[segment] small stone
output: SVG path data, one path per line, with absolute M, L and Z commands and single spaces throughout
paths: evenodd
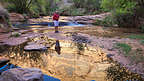
M 107 54 L 107 57 L 110 58 L 115 55 L 113 54 Z
M 108 51 L 113 51 L 114 49 L 113 48 L 109 48 Z

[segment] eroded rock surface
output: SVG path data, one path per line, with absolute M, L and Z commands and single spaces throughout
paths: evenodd
M 17 68 L 15 69 L 10 69 L 4 72 L 0 75 L 0 81 L 43 81 L 43 75 L 41 71 L 41 70 L 34 68 L 28 68 L 30 69 L 26 68 L 25 69 L 23 68 Z

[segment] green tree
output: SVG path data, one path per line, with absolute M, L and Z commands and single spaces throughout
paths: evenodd
M 96 10 L 100 10 L 101 0 L 73 0 L 74 4 L 75 7 L 78 8 L 86 8 L 89 12 L 89 10 L 92 11 Z
M 142 14 L 144 10 L 143 11 L 144 7 L 144 0 L 102 0 L 102 5 L 101 3 L 102 8 L 108 11 L 112 11 L 113 16 L 118 25 L 122 27 L 139 27 L 139 20 L 142 16 L 144 14 Z
M 28 13 L 31 6 L 31 4 L 33 0 L 6 0 L 4 1 L 9 3 L 8 7 L 9 5 L 9 8 L 13 9 L 13 11 L 20 13 Z

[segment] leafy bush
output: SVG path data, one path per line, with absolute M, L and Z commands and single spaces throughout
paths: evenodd
M 50 11 L 54 11 L 56 8 L 56 2 L 60 0 L 6 0 L 3 2 L 6 2 L 8 4 L 7 9 L 11 12 L 15 12 L 23 14 L 29 14 L 29 16 L 36 17 L 38 17 L 40 15 L 48 15 L 52 12 Z
M 135 22 L 137 19 L 135 15 L 134 9 L 136 8 L 137 4 L 137 2 L 133 0 L 109 0 L 111 1 L 107 0 L 102 0 L 102 5 L 101 3 L 102 8 L 103 8 L 108 11 L 112 11 L 113 15 L 116 20 L 117 24 L 121 27 L 133 27 L 137 26 L 137 23 Z
M 135 8 L 136 4 L 136 2 L 132 0 L 109 0 L 111 1 L 107 0 L 102 0 L 102 4 L 101 5 L 104 9 L 115 12 L 115 14 L 120 14 L 133 13 L 133 9 Z
M 8 2 L 8 6 L 10 10 L 20 13 L 28 13 L 31 6 L 33 0 L 6 0 L 4 1 Z
M 77 16 L 80 15 L 78 16 L 84 15 L 85 11 L 84 9 L 71 7 L 64 7 L 64 8 L 59 10 L 61 13 L 61 15 L 70 16 Z
M 144 34 L 144 25 L 142 25 L 140 26 L 141 32 L 143 32 Z
M 102 20 L 97 19 L 95 22 L 95 23 L 92 24 L 97 25 L 108 27 L 111 27 L 115 25 L 115 21 L 112 16 L 108 16 Z
M 75 7 L 78 8 L 83 8 L 87 10 L 86 14 L 87 13 L 93 12 L 97 11 L 97 12 L 101 10 L 101 5 L 100 7 L 101 3 L 101 0 L 73 0 L 74 4 Z
M 114 15 L 114 17 L 116 21 L 116 23 L 117 23 L 119 27 L 137 27 L 138 26 L 137 23 L 138 22 L 134 14 L 116 14 L 118 15 Z

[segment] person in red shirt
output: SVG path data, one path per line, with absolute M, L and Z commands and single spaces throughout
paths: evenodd
M 55 28 L 55 33 L 56 33 L 60 32 L 58 31 L 59 21 L 59 14 L 57 10 L 53 15 L 53 20 Z

